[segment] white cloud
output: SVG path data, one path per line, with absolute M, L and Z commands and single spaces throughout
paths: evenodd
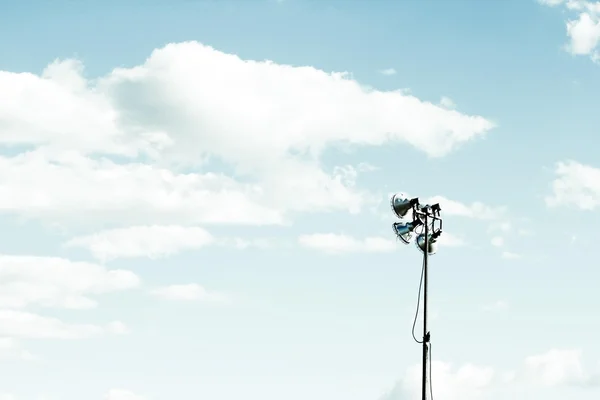
M 101 151 L 116 154 L 132 155 L 136 150 L 135 141 L 131 145 L 119 130 L 116 122 L 114 109 L 106 97 L 93 91 L 81 74 L 83 70 L 82 64 L 74 60 L 68 60 L 61 62 L 55 61 L 46 68 L 40 77 L 26 72 L 19 74 L 0 71 L 0 86 L 4 89 L 0 101 L 0 118 L 3 122 L 0 138 L 1 144 L 44 145 L 59 146 L 63 148 L 76 148 L 85 152 Z
M 88 296 L 92 295 L 124 290 L 139 286 L 140 280 L 134 273 L 124 270 L 109 270 L 99 265 L 85 262 L 77 262 L 55 257 L 44 257 L 0 255 L 0 308 L 20 308 L 30 305 L 40 305 L 46 307 L 57 307 L 78 309 L 95 307 L 97 303 Z
M 444 215 L 465 217 L 470 218 L 486 220 L 493 220 L 502 217 L 506 211 L 504 207 L 492 207 L 479 202 L 474 202 L 469 205 L 440 196 L 434 196 L 426 201 L 427 203 L 432 204 L 439 203 Z
M 560 5 L 561 4 L 565 2 L 567 0 L 538 0 L 539 3 L 543 5 L 554 6 Z
M 298 239 L 299 245 L 328 253 L 357 253 L 364 252 L 368 253 L 387 252 L 394 251 L 398 245 L 395 240 L 381 237 L 369 237 L 362 239 L 358 239 L 344 234 L 326 233 L 316 233 L 318 234 L 301 235 Z
M 210 245 L 225 246 L 241 250 L 251 248 L 267 249 L 274 246 L 275 240 L 268 238 L 254 238 L 250 239 L 235 237 L 228 237 L 216 238 L 206 230 L 200 227 L 172 225 L 141 225 L 100 231 L 93 234 L 72 238 L 65 243 L 65 247 L 80 247 L 89 250 L 96 259 L 106 262 L 119 258 L 128 258 L 145 257 L 153 259 L 172 255 L 185 250 L 199 249 Z
M 492 232 L 499 231 L 503 233 L 507 233 L 511 231 L 513 228 L 513 224 L 509 221 L 504 221 L 500 222 L 495 222 L 490 225 L 490 231 Z
M 485 311 L 506 311 L 509 307 L 509 303 L 503 300 L 498 300 L 494 302 L 493 303 L 484 305 L 482 308 Z
M 274 240 L 267 238 L 256 238 L 252 239 L 238 238 L 222 238 L 224 239 L 219 239 L 218 243 L 221 245 L 228 246 L 241 250 L 251 248 L 267 249 L 274 246 Z
M 569 39 L 567 49 L 571 54 L 578 55 L 589 55 L 595 61 L 600 61 L 600 54 L 597 47 L 600 43 L 600 2 L 595 2 L 579 0 L 537 0 L 542 4 L 552 6 L 564 5 L 568 11 L 577 13 L 577 16 L 573 19 L 566 20 L 566 32 Z
M 600 374 L 587 372 L 582 361 L 582 352 L 577 349 L 553 349 L 545 353 L 528 357 L 525 360 L 525 369 L 526 377 L 536 383 L 546 386 L 570 385 L 581 386 L 585 386 L 596 385 L 600 383 Z
M 383 237 L 368 237 L 361 239 L 344 234 L 325 233 L 310 234 L 298 236 L 298 242 L 301 246 L 332 254 L 351 253 L 378 253 L 395 251 L 400 244 L 397 240 Z M 440 246 L 457 247 L 465 245 L 465 241 L 460 237 L 444 232 L 440 237 L 439 242 Z
M 595 51 L 600 41 L 600 22 L 597 15 L 593 15 L 586 13 L 581 13 L 576 20 L 571 20 L 567 22 L 567 34 L 571 40 L 569 47 L 572 54 L 578 55 L 597 54 Z
M 489 366 L 480 366 L 469 363 L 456 367 L 449 363 L 434 360 L 432 364 L 433 398 L 442 398 L 448 400 L 477 400 L 485 398 L 503 398 L 507 394 L 512 395 L 516 391 L 534 393 L 540 393 L 540 385 L 553 389 L 559 386 L 596 387 L 600 384 L 600 370 L 594 371 L 587 369 L 583 362 L 582 351 L 575 349 L 553 349 L 545 353 L 526 357 L 521 366 L 503 371 L 497 371 Z M 394 389 L 381 398 L 381 400 L 405 400 L 420 399 L 421 389 L 421 364 L 409 368 Z M 507 306 L 505 302 L 496 302 L 494 308 L 498 305 Z
M 9 310 L 0 310 L 0 335 L 11 337 L 27 338 L 34 339 L 81 339 L 100 335 L 108 333 L 113 334 L 121 334 L 124 332 L 115 332 L 115 326 L 124 326 L 119 322 L 112 322 L 106 326 L 102 326 L 91 324 L 69 324 L 55 318 L 47 317 L 23 311 Z
M 391 76 L 391 75 L 395 75 L 397 73 L 395 69 L 393 68 L 386 68 L 388 69 L 383 69 L 379 71 L 382 75 Z
M 465 240 L 461 237 L 450 234 L 447 232 L 443 232 L 441 236 L 439 238 L 439 243 L 441 246 L 456 247 L 460 247 L 466 245 L 466 244 Z
M 456 108 L 456 105 L 452 99 L 448 97 L 444 96 L 442 96 L 440 101 L 440 105 L 448 109 L 452 109 Z
M 105 395 L 104 400 L 145 400 L 146 398 L 140 395 L 134 393 L 128 390 L 122 389 L 112 389 Z
M 0 159 L 0 210 L 30 217 L 82 223 L 122 224 L 237 223 L 266 224 L 281 223 L 294 212 L 335 211 L 358 212 L 367 200 L 364 193 L 344 180 L 344 176 L 321 165 L 319 156 L 329 147 L 338 145 L 377 146 L 401 141 L 433 156 L 442 156 L 468 141 L 483 135 L 495 126 L 483 117 L 466 115 L 425 102 L 400 91 L 383 92 L 366 88 L 342 73 L 326 73 L 311 67 L 295 67 L 268 62 L 247 61 L 194 42 L 167 45 L 153 52 L 144 64 L 131 68 L 118 68 L 98 79 L 88 80 L 83 75 L 83 65 L 73 60 L 55 61 L 41 74 L 0 72 L 0 85 L 3 89 L 0 101 L 0 143 L 35 147 L 35 151 Z M 210 173 L 212 160 L 224 163 L 234 171 L 230 176 Z M 120 163 L 97 158 L 98 154 L 119 155 Z
M 187 301 L 197 301 L 222 302 L 229 300 L 224 294 L 215 292 L 208 291 L 203 287 L 197 284 L 184 284 L 172 285 L 154 289 L 151 293 L 158 297 L 160 297 L 168 300 Z
M 503 251 L 501 254 L 502 258 L 515 260 L 516 259 L 520 259 L 522 256 L 520 254 L 508 251 Z
M 502 247 L 504 244 L 504 238 L 500 236 L 496 236 L 491 239 L 491 244 L 496 247 Z
M 500 379 L 503 384 L 510 384 L 514 382 L 517 378 L 517 372 L 513 370 L 509 371 L 506 371 L 501 374 Z
M 18 359 L 25 360 L 29 361 L 38 359 L 28 351 L 22 348 L 19 342 L 15 338 L 7 337 L 0 337 L 0 360 L 5 359 Z
M 103 400 L 146 400 L 147 398 L 143 396 L 134 393 L 128 390 L 122 389 L 111 389 L 107 394 L 103 396 Z M 0 400 L 18 400 L 17 396 L 7 393 L 0 393 Z M 38 400 L 47 400 L 51 398 L 44 396 L 40 396 L 35 398 Z
M 6 337 L 0 337 L 0 356 L 5 355 L 18 347 L 18 344 L 16 340 L 12 338 Z
M 199 227 L 190 227 L 170 225 L 163 226 L 153 225 L 151 226 L 138 226 L 102 231 L 91 235 L 74 238 L 67 242 L 66 246 L 87 248 L 95 258 L 106 261 L 118 258 L 146 257 L 155 258 L 167 256 L 183 250 L 200 248 L 214 243 L 215 239 L 209 232 Z
M 433 398 L 442 398 L 446 400 L 476 400 L 481 398 L 486 392 L 484 391 L 492 385 L 495 374 L 494 369 L 490 367 L 478 366 L 471 364 L 466 364 L 456 368 L 451 364 L 434 360 L 431 366 L 434 381 L 433 390 Z M 415 365 L 407 370 L 407 372 L 399 384 L 389 395 L 384 397 L 385 400 L 393 400 L 416 399 L 420 398 L 421 390 L 421 376 L 422 370 L 420 365 Z
M 119 321 L 112 321 L 106 325 L 106 332 L 116 335 L 125 335 L 130 333 L 131 331 L 123 322 Z
M 511 220 L 511 216 L 506 207 L 502 206 L 490 206 L 478 201 L 467 204 L 438 195 L 430 198 L 424 202 L 431 204 L 439 203 L 442 211 L 442 217 L 450 216 L 467 218 L 484 221 L 488 224 L 488 233 L 492 236 L 490 240 L 491 244 L 496 247 L 500 247 L 504 246 L 505 240 L 505 234 L 513 230 L 514 224 Z M 523 235 L 527 233 L 524 229 L 520 229 L 518 233 Z M 506 252 L 507 259 L 515 254 Z
M 552 194 L 546 197 L 546 203 L 549 207 L 566 206 L 573 206 L 585 210 L 593 210 L 600 205 L 600 169 L 589 166 L 573 161 L 558 162 L 555 171 L 556 177 L 552 184 Z
M 163 224 L 180 223 L 184 224 L 205 223 L 268 224 L 283 222 L 281 212 L 257 203 L 265 201 L 261 188 L 253 184 L 243 184 L 223 175 L 212 173 L 177 173 L 161 167 L 140 163 L 119 164 L 108 160 L 95 160 L 73 153 L 51 156 L 45 151 L 35 151 L 11 157 L 0 157 L 0 211 L 53 221 L 81 224 L 123 224 L 150 223 Z

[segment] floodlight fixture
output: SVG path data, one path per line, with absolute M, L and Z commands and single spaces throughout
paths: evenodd
M 418 226 L 422 225 L 422 222 L 418 219 L 412 222 L 397 222 L 393 223 L 393 229 L 398 239 L 402 240 L 403 243 L 408 245 L 412 239 L 414 230 Z
M 393 195 L 390 202 L 392 210 L 393 210 L 397 217 L 401 219 L 405 217 L 410 210 L 414 208 L 414 206 L 418 204 L 418 198 L 409 199 L 406 195 L 402 193 L 398 193 Z
M 421 252 L 425 252 L 426 245 L 428 248 L 428 255 L 432 255 L 436 254 L 438 246 L 437 245 L 437 236 L 430 234 L 428 236 L 427 245 L 425 244 L 426 240 L 425 234 L 419 234 L 414 242 Z

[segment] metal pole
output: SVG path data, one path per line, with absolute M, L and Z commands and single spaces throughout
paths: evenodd
M 424 276 L 423 307 L 423 319 L 422 364 L 422 400 L 427 400 L 427 360 L 428 344 L 430 337 L 427 327 L 428 284 L 428 270 L 429 236 L 429 211 L 425 210 L 424 224 L 425 226 L 424 232 L 425 236 L 424 247 L 423 272 Z

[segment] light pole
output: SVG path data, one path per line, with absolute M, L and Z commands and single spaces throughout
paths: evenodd
M 409 244 L 416 233 L 415 245 L 423 252 L 423 261 L 421 282 L 423 287 L 423 340 L 420 342 L 415 338 L 418 343 L 422 343 L 422 400 L 427 400 L 427 368 L 428 352 L 431 346 L 430 339 L 430 333 L 427 326 L 428 286 L 428 261 L 429 255 L 435 254 L 437 250 L 437 241 L 442 232 L 442 226 L 441 209 L 439 204 L 429 205 L 421 205 L 418 198 L 408 199 L 404 194 L 394 194 L 391 199 L 391 207 L 397 217 L 404 220 L 410 213 L 413 221 L 405 222 L 397 222 L 393 223 L 394 234 L 405 244 Z M 413 326 L 413 338 L 414 336 L 414 324 Z

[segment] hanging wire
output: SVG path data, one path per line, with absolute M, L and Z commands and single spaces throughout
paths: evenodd
M 428 347 L 429 365 L 429 384 L 430 396 L 430 400 L 433 400 L 432 381 L 432 345 L 430 340 Z
M 420 307 L 421 292 L 422 290 L 423 281 L 425 268 L 425 263 L 423 259 L 423 262 L 420 280 L 418 293 L 418 297 L 417 302 L 415 315 L 412 328 L 412 336 L 416 343 L 422 344 L 423 342 L 418 340 L 415 335 L 415 329 L 418 316 Z

